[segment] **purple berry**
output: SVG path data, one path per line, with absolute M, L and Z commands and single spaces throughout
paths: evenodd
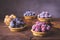
M 10 23 L 11 28 L 12 27 L 14 27 L 14 24 L 12 20 Z

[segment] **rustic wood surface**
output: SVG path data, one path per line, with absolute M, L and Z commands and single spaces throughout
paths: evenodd
M 51 34 L 44 37 L 37 37 L 33 36 L 31 30 L 30 32 L 31 28 L 31 25 L 33 25 L 35 21 L 29 22 L 28 22 L 25 20 L 28 25 L 28 27 L 24 30 L 20 32 L 11 32 L 7 26 L 1 21 L 0 24 L 0 40 L 55 40 L 60 39 L 60 21 L 54 21 L 53 23 L 54 25 L 52 29 L 53 32 Z

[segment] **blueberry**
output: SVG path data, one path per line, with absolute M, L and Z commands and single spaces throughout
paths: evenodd
M 12 21 L 16 21 L 16 18 L 12 20 Z
M 16 21 L 16 23 L 20 24 L 20 21 Z
M 12 20 L 10 23 L 11 28 L 12 27 L 14 27 L 14 22 Z
M 16 25 L 20 25 L 20 21 L 16 21 Z
M 19 19 L 19 21 L 24 21 L 21 19 Z
M 30 13 L 28 13 L 28 16 L 30 16 Z
M 18 19 L 20 18 L 16 18 L 16 21 L 20 20 Z
M 24 22 L 19 22 L 22 24 L 24 24 Z
M 35 15 L 34 13 L 33 15 Z
M 32 14 L 32 11 L 30 16 L 34 16 Z
M 13 22 L 12 27 L 14 23 L 14 27 L 20 27 L 22 25 L 23 27 L 24 23 L 23 20 L 18 18 L 16 18 L 12 20 L 12 24 Z
M 27 15 L 28 14 L 24 15 L 27 16 Z
M 26 12 L 24 15 L 25 16 L 27 16 Z

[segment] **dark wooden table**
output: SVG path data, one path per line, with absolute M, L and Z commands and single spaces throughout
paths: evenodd
M 18 32 L 11 32 L 7 26 L 2 22 L 0 22 L 0 40 L 55 40 L 60 39 L 60 21 L 55 21 L 54 24 L 53 28 L 54 26 L 53 31 L 54 32 L 49 35 L 44 37 L 37 37 L 33 36 L 31 31 L 29 30 L 31 30 L 31 26 L 28 26 L 24 31 Z M 26 23 L 29 25 L 32 25 L 32 23 L 30 22 Z M 33 22 L 34 22 L 34 21 L 33 20 Z

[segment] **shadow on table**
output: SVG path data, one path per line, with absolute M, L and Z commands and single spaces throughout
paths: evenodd
M 48 37 L 59 37 L 60 35 L 60 29 L 58 28 L 53 27 L 50 32 L 45 36 Z

